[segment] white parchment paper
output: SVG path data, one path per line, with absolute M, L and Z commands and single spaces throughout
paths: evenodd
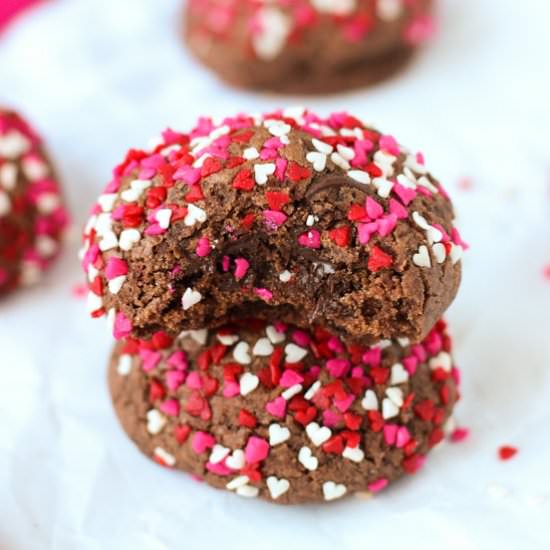
M 550 5 L 547 0 L 442 0 L 440 37 L 418 57 L 413 67 L 395 80 L 371 90 L 325 98 L 287 98 L 230 91 L 196 65 L 179 44 L 179 0 L 55 0 L 26 16 L 0 38 L 0 102 L 21 109 L 42 131 L 60 169 L 77 228 L 84 222 L 87 209 L 128 147 L 142 145 L 167 125 L 186 130 L 199 114 L 215 115 L 301 103 L 323 112 L 346 109 L 396 135 L 404 143 L 425 152 L 430 167 L 454 195 L 463 234 L 474 246 L 465 259 L 463 290 L 448 315 L 454 327 L 457 359 L 463 370 L 463 400 L 457 411 L 458 422 L 472 430 L 466 443 L 446 445 L 435 451 L 422 472 L 368 502 L 352 498 L 332 505 L 282 508 L 217 492 L 176 473 L 163 470 L 139 454 L 121 432 L 111 410 L 105 383 L 106 358 L 112 342 L 103 323 L 87 319 L 84 305 L 72 296 L 71 288 L 82 279 L 76 257 L 78 230 L 71 238 L 64 255 L 40 287 L 17 294 L 0 304 L 0 549 L 5 550 L 64 550 L 309 548 L 538 549 L 550 548 L 550 283 L 541 272 L 550 259 Z M 519 455 L 505 464 L 496 459 L 497 448 L 504 443 L 518 446 Z M 458 184 L 465 178 L 472 180 L 468 191 Z

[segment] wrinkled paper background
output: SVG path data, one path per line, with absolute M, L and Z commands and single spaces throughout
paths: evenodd
M 0 40 L 0 102 L 21 109 L 42 131 L 64 179 L 76 226 L 63 257 L 40 287 L 14 295 L 0 304 L 0 549 L 5 550 L 141 549 L 148 550 L 216 548 L 339 548 L 506 549 L 550 547 L 550 283 L 541 273 L 550 259 L 550 22 L 550 5 L 547 0 L 442 0 L 440 36 L 419 55 L 413 67 L 395 80 L 371 90 L 324 98 L 287 98 L 238 92 L 225 88 L 190 59 L 179 43 L 180 1 L 172 0 L 56 0 L 20 19 Z M 463 400 L 457 411 L 458 423 L 471 428 L 471 437 L 462 444 L 447 444 L 436 450 L 423 471 L 369 502 L 352 498 L 327 506 L 282 508 L 221 493 L 150 463 L 127 441 L 114 419 L 105 385 L 106 358 L 112 342 L 103 323 L 87 319 L 84 304 L 72 295 L 72 287 L 82 280 L 76 259 L 79 229 L 93 200 L 128 147 L 144 144 L 167 125 L 186 130 L 199 114 L 221 115 L 242 110 L 262 110 L 291 103 L 306 104 L 324 113 L 346 108 L 426 153 L 429 165 L 454 195 L 463 235 L 474 245 L 465 260 L 463 290 L 449 314 L 455 334 L 457 359 L 463 370 Z M 504 443 L 519 446 L 519 455 L 505 464 L 496 459 L 497 448 Z M 458 182 L 470 177 L 473 189 L 463 190 Z

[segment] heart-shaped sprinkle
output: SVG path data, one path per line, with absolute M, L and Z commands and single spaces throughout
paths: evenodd
M 269 427 L 268 431 L 269 433 L 269 442 L 271 446 L 275 446 L 282 443 L 286 441 L 290 438 L 290 433 L 289 429 L 280 425 L 281 424 L 273 423 Z
M 243 450 L 239 449 L 233 451 L 233 453 L 227 457 L 225 461 L 225 465 L 233 470 L 241 470 L 245 465 L 245 455 Z
M 225 346 L 231 346 L 235 344 L 239 340 L 239 336 L 238 335 L 230 334 L 217 334 L 217 338 L 219 342 Z
M 367 411 L 371 411 L 378 410 L 379 405 L 377 396 L 375 392 L 371 389 L 367 389 L 364 396 L 363 400 L 361 402 L 362 407 Z
M 432 246 L 432 250 L 437 263 L 440 264 L 444 263 L 447 253 L 444 244 L 440 243 L 436 243 Z
M 450 372 L 452 368 L 452 358 L 450 354 L 446 352 L 440 352 L 435 358 L 430 359 L 429 363 L 430 369 L 434 370 L 440 368 L 447 372 Z
M 245 485 L 238 488 L 237 487 L 236 493 L 240 496 L 247 498 L 255 498 L 257 497 L 259 493 L 259 489 L 256 487 L 249 485 Z
M 453 243 L 451 249 L 450 255 L 453 265 L 460 261 L 463 255 L 463 251 L 464 251 L 462 247 Z
M 229 490 L 235 490 L 246 485 L 247 485 L 250 480 L 248 476 L 244 475 L 241 475 L 236 477 L 230 481 L 226 484 L 226 488 Z
M 331 437 L 332 433 L 330 429 L 325 426 L 321 427 L 315 422 L 311 422 L 306 427 L 306 432 L 308 436 L 314 445 L 318 447 L 327 441 Z
M 265 164 L 256 164 L 254 167 L 255 180 L 258 185 L 265 185 L 267 182 L 269 177 L 275 173 L 276 167 L 275 163 L 267 163 Z
M 126 279 L 126 275 L 122 275 L 110 280 L 108 284 L 108 287 L 111 294 L 116 295 L 121 289 Z
M 308 354 L 308 350 L 305 349 L 292 343 L 290 343 L 285 346 L 285 359 L 287 363 L 296 363 L 301 361 Z
M 259 384 L 259 378 L 255 375 L 249 372 L 246 372 L 240 377 L 239 382 L 240 393 L 244 396 L 249 394 L 257 388 Z
M 128 354 L 124 354 L 119 357 L 119 360 L 117 366 L 117 373 L 122 376 L 127 376 L 130 372 L 132 368 L 132 356 Z
M 187 214 L 184 220 L 185 225 L 190 227 L 194 225 L 198 222 L 203 224 L 207 218 L 206 212 L 202 209 L 193 204 L 188 204 L 187 209 L 188 209 Z
M 383 418 L 387 420 L 396 416 L 399 414 L 399 409 L 389 398 L 385 398 L 382 403 L 382 412 Z
M 401 363 L 397 363 L 392 366 L 391 372 L 390 385 L 396 385 L 401 384 L 407 382 L 410 376 Z
M 174 456 L 166 451 L 160 447 L 156 447 L 154 450 L 154 457 L 162 464 L 169 467 L 173 467 L 176 463 L 176 460 Z
M 250 345 L 245 341 L 241 341 L 233 348 L 233 358 L 240 364 L 247 365 L 251 363 L 250 349 Z
M 400 388 L 394 387 L 389 387 L 391 388 L 387 388 L 385 392 L 387 396 L 396 406 L 400 407 L 402 406 L 404 401 L 403 396 L 403 392 Z
M 274 344 L 278 344 L 284 342 L 286 338 L 285 334 L 283 332 L 279 332 L 274 326 L 270 325 L 266 327 L 266 334 L 273 345 Z
M 438 243 L 442 240 L 443 236 L 442 232 L 438 229 L 436 227 L 430 226 L 426 233 L 427 233 L 428 242 L 431 244 Z
M 283 478 L 279 479 L 274 476 L 269 476 L 266 481 L 267 486 L 269 490 L 270 494 L 273 499 L 276 499 L 288 491 L 290 487 L 290 484 L 288 480 Z
M 319 140 L 313 137 L 312 142 L 312 143 L 315 148 L 318 152 L 325 154 L 323 155 L 328 155 L 333 152 L 333 148 L 334 147 L 329 144 Z
M 295 384 L 283 392 L 281 395 L 282 398 L 288 401 L 289 400 L 293 397 L 298 394 L 302 391 L 303 387 L 301 384 Z
M 254 160 L 258 158 L 259 158 L 260 154 L 256 148 L 255 147 L 251 147 L 246 149 L 243 151 L 243 157 L 247 160 Z
M 155 435 L 160 433 L 165 426 L 167 421 L 166 417 L 157 410 L 153 409 L 148 411 L 146 415 L 147 419 L 147 429 L 150 434 Z
M 419 212 L 415 211 L 414 211 L 412 215 L 412 218 L 415 223 L 422 229 L 426 231 L 428 231 L 431 227 L 429 223 L 427 221 L 424 216 L 422 216 Z
M 230 449 L 219 444 L 215 444 L 212 449 L 209 459 L 209 462 L 213 464 L 217 464 L 223 461 L 230 453 Z
M 119 246 L 121 250 L 127 251 L 131 250 L 132 247 L 141 240 L 141 236 L 140 232 L 136 229 L 130 228 L 132 229 L 126 229 L 121 232 L 119 239 Z
M 305 446 L 300 449 L 298 456 L 299 461 L 307 470 L 311 471 L 315 471 L 318 467 L 318 460 L 315 456 L 314 457 L 310 448 Z
M 364 459 L 364 452 L 358 447 L 353 448 L 349 447 L 346 447 L 343 452 L 342 456 L 354 462 L 359 463 Z
M 269 340 L 269 339 L 264 337 L 259 339 L 255 344 L 252 351 L 253 355 L 257 356 L 266 357 L 270 356 L 274 350 L 273 346 Z
M 320 388 L 322 383 L 318 380 L 313 384 L 311 386 L 304 395 L 305 400 L 311 400 L 315 395 Z
M 159 210 L 158 210 L 155 217 L 159 225 L 162 229 L 166 229 L 170 226 L 170 222 L 172 214 L 172 210 L 170 209 L 161 209 Z
M 351 167 L 349 163 L 340 153 L 334 152 L 333 152 L 330 157 L 333 163 L 337 166 L 343 170 L 348 171 L 349 171 Z
M 188 287 L 185 291 L 182 297 L 182 306 L 184 310 L 187 310 L 199 303 L 202 299 L 202 295 L 200 292 Z
M 431 261 L 428 249 L 425 245 L 421 245 L 418 250 L 418 252 L 413 255 L 413 262 L 416 266 L 420 267 L 431 268 Z
M 309 152 L 305 158 L 312 164 L 314 169 L 318 172 L 322 172 L 326 167 L 327 159 L 327 155 L 319 152 Z
M 341 498 L 346 494 L 347 488 L 342 484 L 337 484 L 332 481 L 328 481 L 323 484 L 323 495 L 325 500 L 329 501 Z
M 350 178 L 362 184 L 366 185 L 370 183 L 371 179 L 368 173 L 364 171 L 360 170 L 351 170 L 347 172 L 347 173 Z

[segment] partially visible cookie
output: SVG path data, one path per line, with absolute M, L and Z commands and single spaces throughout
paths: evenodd
M 355 492 L 378 492 L 404 474 L 412 474 L 422 466 L 430 449 L 442 440 L 444 426 L 458 398 L 458 375 L 451 356 L 451 340 L 441 320 L 421 344 L 411 345 L 406 341 L 384 341 L 373 347 L 349 346 L 321 329 L 306 332 L 280 323 L 269 325 L 255 319 L 214 331 L 193 331 L 174 340 L 159 331 L 149 343 L 130 339 L 116 343 L 109 369 L 109 385 L 115 409 L 124 430 L 144 453 L 163 465 L 192 473 L 215 487 L 231 490 L 242 496 L 266 498 L 284 504 L 333 500 Z
M 391 76 L 407 63 L 417 47 L 431 36 L 434 27 L 431 15 L 433 0 L 190 0 L 186 7 L 185 34 L 186 42 L 195 56 L 227 82 L 240 87 L 265 89 L 286 93 L 330 93 L 376 83 Z
M 20 285 L 34 284 L 58 254 L 62 237 L 68 221 L 68 216 L 63 204 L 60 187 L 50 161 L 44 150 L 41 140 L 30 126 L 16 113 L 0 110 L 0 295 L 8 292 Z
M 283 320 L 305 328 L 317 323 L 349 342 L 373 343 L 384 338 L 409 337 L 414 343 L 424 338 L 455 297 L 461 279 L 461 257 L 464 245 L 454 224 L 453 206 L 441 183 L 429 173 L 421 154 L 409 151 L 392 136 L 373 129 L 345 112 L 323 117 L 302 109 L 290 109 L 261 115 L 240 115 L 217 121 L 205 117 L 186 135 L 167 130 L 152 149 L 130 151 L 97 201 L 84 233 L 83 264 L 89 283 L 89 309 L 93 316 L 108 315 L 117 339 L 130 335 L 144 339 L 160 329 L 176 336 L 182 330 L 218 326 L 244 316 Z

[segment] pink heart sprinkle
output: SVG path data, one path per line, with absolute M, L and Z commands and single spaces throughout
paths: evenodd
M 291 336 L 293 341 L 299 346 L 303 347 L 307 347 L 309 344 L 311 340 L 310 336 L 304 331 L 298 330 L 294 330 L 296 331 L 293 331 Z
M 397 430 L 396 441 L 396 447 L 399 448 L 403 448 L 410 440 L 411 439 L 410 434 L 407 428 L 403 426 Z
M 212 448 L 216 442 L 215 438 L 207 432 L 197 431 L 194 436 L 192 442 L 192 449 L 198 454 L 202 454 L 208 449 Z
M 179 415 L 180 411 L 180 402 L 175 399 L 170 399 L 163 402 L 160 406 L 160 411 L 169 416 L 175 417 Z
M 262 461 L 266 459 L 269 453 L 269 443 L 265 440 L 255 436 L 251 436 L 248 440 L 247 444 L 245 448 L 245 459 L 248 464 L 254 464 Z
M 234 397 L 238 395 L 240 395 L 240 387 L 238 383 L 229 381 L 230 382 L 225 382 L 223 392 L 224 397 L 229 398 Z
M 399 219 L 406 219 L 408 216 L 408 211 L 400 202 L 395 199 L 391 198 L 389 202 L 390 212 L 395 215 Z
M 188 363 L 186 353 L 181 350 L 175 352 L 167 359 L 167 363 L 175 368 L 179 370 L 185 371 L 188 367 Z
M 346 398 L 339 400 L 334 400 L 334 404 L 338 410 L 339 410 L 343 413 L 347 411 L 351 406 L 353 403 L 355 399 L 355 395 L 351 394 L 346 397 Z
M 370 218 L 374 220 L 379 218 L 384 212 L 383 207 L 375 200 L 367 195 L 365 206 L 367 214 Z
M 280 379 L 280 386 L 284 388 L 288 388 L 293 386 L 297 384 L 301 384 L 304 380 L 304 379 L 300 374 L 295 371 L 290 369 L 286 369 L 283 373 Z
M 144 372 L 149 372 L 155 369 L 158 364 L 162 358 L 161 352 L 154 351 L 145 348 L 140 350 L 139 354 L 142 360 L 142 368 Z
M 394 183 L 393 190 L 403 203 L 407 206 L 415 199 L 417 194 L 415 190 L 407 188 L 398 183 Z
M 119 340 L 126 337 L 131 333 L 132 329 L 132 324 L 130 320 L 125 316 L 123 312 L 116 313 L 115 319 L 113 333 L 115 339 Z
M 187 377 L 186 384 L 189 388 L 196 390 L 198 390 L 202 388 L 203 384 L 201 377 L 199 373 L 195 371 L 189 373 Z
M 416 371 L 418 364 L 418 359 L 414 356 L 410 356 L 403 359 L 403 364 L 405 368 L 410 375 L 413 375 Z
M 166 386 L 171 390 L 177 390 L 185 381 L 186 375 L 183 371 L 179 370 L 171 370 L 167 372 L 165 378 L 166 382 Z
M 108 259 L 105 271 L 106 280 L 110 281 L 120 276 L 127 275 L 128 271 L 128 266 L 126 261 L 118 257 L 113 256 Z
M 285 399 L 280 396 L 267 403 L 265 407 L 268 413 L 277 418 L 284 418 L 286 413 L 286 408 L 287 404 Z
M 273 296 L 272 292 L 265 288 L 254 288 L 254 293 L 258 296 L 265 301 L 270 301 L 273 297 Z
M 350 366 L 351 366 L 349 361 L 345 359 L 341 359 L 335 358 L 337 359 L 330 359 L 326 362 L 326 366 L 331 376 L 335 378 L 339 378 L 345 376 L 349 370 Z
M 378 367 L 381 362 L 381 350 L 378 346 L 377 348 L 370 348 L 363 354 L 362 359 L 363 363 L 372 367 Z
M 240 280 L 245 277 L 248 270 L 250 264 L 249 263 L 245 258 L 236 258 L 235 261 L 235 265 L 236 265 L 234 273 L 236 280 Z
M 298 243 L 302 246 L 313 249 L 319 249 L 321 245 L 320 233 L 315 229 L 314 229 L 302 234 L 298 238 Z
M 207 470 L 217 475 L 223 476 L 227 476 L 231 474 L 231 470 L 222 462 L 221 462 L 214 464 L 210 462 L 209 461 L 206 465 Z
M 388 445 L 392 445 L 395 444 L 397 435 L 398 428 L 397 425 L 391 424 L 386 424 L 383 429 L 384 437 L 385 440 Z
M 383 478 L 380 479 L 368 485 L 368 490 L 373 493 L 375 493 L 379 492 L 385 488 L 388 484 L 389 483 L 387 479 Z
M 209 255 L 211 252 L 211 247 L 209 239 L 206 237 L 204 237 L 199 239 L 196 248 L 196 252 L 197 256 L 201 257 L 205 257 Z
M 328 409 L 323 412 L 323 424 L 328 427 L 332 428 L 336 427 L 342 418 L 340 414 L 334 411 Z

